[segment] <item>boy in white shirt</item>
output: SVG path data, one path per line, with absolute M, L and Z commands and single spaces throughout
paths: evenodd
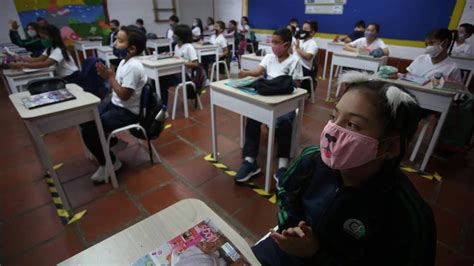
M 169 17 L 169 28 L 167 29 L 166 36 L 168 39 L 172 40 L 174 33 L 174 28 L 179 22 L 179 18 L 175 15 L 173 15 Z
M 174 54 L 174 56 L 182 58 L 186 60 L 185 66 L 187 71 L 186 80 L 190 80 L 191 71 L 199 66 L 197 54 L 195 49 L 192 43 L 193 35 L 190 26 L 180 24 L 180 25 L 175 26 L 173 40 L 176 44 Z M 174 74 L 159 78 L 160 90 L 162 99 L 162 103 L 166 105 L 168 104 L 168 89 L 171 87 L 175 87 L 181 83 L 182 83 L 182 79 L 181 74 Z
M 471 36 L 474 31 L 474 27 L 473 25 L 468 23 L 465 23 L 460 25 L 457 31 L 457 37 L 453 45 L 452 49 L 451 54 L 457 54 L 472 55 L 473 53 L 472 47 L 466 41 L 467 39 L 471 37 Z
M 295 81 L 302 78 L 302 68 L 298 58 L 290 54 L 292 37 L 291 32 L 286 27 L 273 32 L 272 45 L 273 54 L 267 54 L 256 69 L 248 71 L 239 71 L 239 78 L 250 76 L 258 77 L 266 73 L 269 78 L 274 78 L 283 75 L 291 75 Z M 260 129 L 261 123 L 252 119 L 248 118 L 246 123 L 245 142 L 243 152 L 244 161 L 237 174 L 234 178 L 235 182 L 244 182 L 256 175 L 261 171 L 256 161 L 260 142 Z M 278 118 L 275 133 L 277 144 L 278 169 L 273 178 L 278 180 L 287 170 L 291 146 L 292 124 L 295 114 L 293 111 Z
M 425 41 L 427 45 L 425 54 L 419 56 L 407 67 L 407 71 L 416 76 L 424 77 L 426 79 L 431 80 L 436 73 L 440 73 L 443 74 L 444 78 L 453 82 L 462 83 L 461 73 L 456 63 L 449 58 L 448 54 L 448 50 L 452 42 L 452 34 L 450 30 L 446 29 L 439 29 L 429 33 Z
M 202 38 L 203 31 L 203 27 L 202 22 L 200 18 L 195 18 L 192 25 L 192 28 L 193 42 L 199 42 Z
M 363 50 L 367 50 L 370 54 L 376 57 L 379 57 L 384 55 L 387 56 L 389 55 L 389 51 L 386 45 L 383 40 L 378 37 L 380 30 L 380 26 L 375 23 L 369 23 L 364 33 L 365 37 L 356 40 L 349 43 L 344 46 L 344 50 L 355 52 L 358 52 L 359 49 Z
M 213 45 L 217 45 L 218 46 L 219 60 L 225 60 L 227 57 L 229 53 L 227 42 L 223 33 L 225 29 L 225 24 L 221 21 L 217 21 L 214 26 L 214 28 L 215 34 L 211 36 L 210 41 Z M 203 66 L 206 72 L 207 76 L 209 76 L 208 69 L 209 65 L 215 62 L 215 56 L 213 55 L 209 55 L 201 58 L 202 62 L 202 66 Z
M 316 21 L 305 21 L 302 28 L 302 31 L 299 32 L 297 37 L 300 39 L 296 43 L 293 50 L 296 55 L 300 60 L 303 67 L 303 76 L 309 76 L 314 80 L 316 73 L 316 69 L 313 68 L 316 58 L 318 51 L 318 47 L 316 41 L 312 38 L 317 31 L 318 25 Z M 302 88 L 310 91 L 310 86 L 309 81 L 302 81 Z
M 142 89 L 147 82 L 147 78 L 142 64 L 135 56 L 140 55 L 146 47 L 146 36 L 142 31 L 132 26 L 128 26 L 121 29 L 117 35 L 115 47 L 120 50 L 127 50 L 127 56 L 120 63 L 115 74 L 113 69 L 107 67 L 102 63 L 97 63 L 96 68 L 99 75 L 104 79 L 108 81 L 113 92 L 111 100 L 102 102 L 99 106 L 99 112 L 103 128 L 106 135 L 114 130 L 133 123 L 137 123 L 139 111 L 141 94 Z M 81 125 L 84 142 L 88 149 L 95 157 L 100 165 L 97 171 L 92 175 L 91 179 L 95 182 L 104 182 L 108 174 L 105 167 L 105 157 L 97 131 L 96 123 L 92 121 Z M 110 150 L 114 170 L 117 171 L 122 165 Z

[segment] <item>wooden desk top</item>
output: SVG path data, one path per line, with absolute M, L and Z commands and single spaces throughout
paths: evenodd
M 265 57 L 263 56 L 258 56 L 254 53 L 250 54 L 246 54 L 242 55 L 242 59 L 246 59 L 255 61 L 259 61 L 259 62 Z
M 228 94 L 235 97 L 243 99 L 250 102 L 254 102 L 258 103 L 262 105 L 277 105 L 284 102 L 289 101 L 295 98 L 302 97 L 309 92 L 306 90 L 298 88 L 291 94 L 286 95 L 264 96 L 258 94 L 254 95 L 250 94 L 238 89 L 225 85 L 229 80 L 227 79 L 225 80 L 218 81 L 210 84 L 211 89 Z
M 59 265 L 129 265 L 137 259 L 147 254 L 174 237 L 182 233 L 203 220 L 207 219 L 211 219 L 219 229 L 244 255 L 252 265 L 260 265 L 245 240 L 219 216 L 205 204 L 201 201 L 196 199 L 187 199 L 176 203 L 169 207 L 135 224 L 74 256 L 60 263 Z
M 31 71 L 25 71 L 22 69 L 6 69 L 2 70 L 3 75 L 12 77 L 26 75 L 37 73 L 46 72 L 50 72 L 55 70 L 55 66 L 51 66 L 51 67 L 44 68 L 40 68 L 33 70 L 32 68 Z
M 174 57 L 163 59 L 156 59 L 156 55 L 152 55 L 148 56 L 144 56 L 136 58 L 141 61 L 144 66 L 156 68 L 169 66 L 180 65 L 184 64 L 186 62 L 183 58 Z
M 376 58 L 372 56 L 366 56 L 360 55 L 354 52 L 346 51 L 339 51 L 333 53 L 333 57 L 335 55 L 339 56 L 355 58 L 363 60 L 374 61 L 383 61 L 388 59 L 388 56 L 384 56 L 377 58 Z
M 22 98 L 30 96 L 30 93 L 27 91 L 8 95 L 12 103 L 22 119 L 28 120 L 59 113 L 68 111 L 82 107 L 90 105 L 95 105 L 99 103 L 100 99 L 94 95 L 88 92 L 84 92 L 82 88 L 76 84 L 66 84 L 66 88 L 76 97 L 76 99 L 59 103 L 48 105 L 43 107 L 39 107 L 34 109 L 27 109 L 23 104 L 21 100 Z

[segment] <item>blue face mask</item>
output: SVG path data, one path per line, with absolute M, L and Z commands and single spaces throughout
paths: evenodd
M 127 48 L 121 49 L 114 47 L 113 48 L 113 53 L 117 58 L 122 59 L 126 57 L 128 52 L 128 49 Z

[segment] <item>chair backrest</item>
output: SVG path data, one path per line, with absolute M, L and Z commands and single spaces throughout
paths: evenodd
M 29 81 L 26 86 L 28 91 L 33 95 L 55 90 L 64 89 L 66 88 L 66 83 L 62 78 L 52 77 L 53 78 L 48 78 L 36 79 Z

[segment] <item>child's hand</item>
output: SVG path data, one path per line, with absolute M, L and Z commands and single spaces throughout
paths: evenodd
M 20 69 L 24 67 L 23 64 L 24 63 L 20 63 L 16 62 L 14 63 L 10 63 L 9 66 L 11 69 Z
M 247 76 L 245 72 L 246 71 L 241 70 L 240 72 L 239 70 L 238 76 L 239 78 L 243 78 Z
M 14 31 L 17 31 L 19 27 L 19 26 L 18 22 L 14 20 L 10 20 L 9 23 L 9 28 Z
M 96 65 L 96 69 L 99 76 L 106 80 L 110 78 L 115 76 L 113 69 L 106 67 L 103 63 L 99 62 L 97 62 Z
M 298 41 L 297 39 L 294 45 L 294 50 L 300 49 L 299 39 Z
M 311 257 L 317 252 L 319 245 L 318 241 L 314 237 L 314 235 L 311 227 L 307 225 L 304 221 L 301 221 L 297 227 L 290 228 L 283 230 L 281 234 L 272 230 L 270 235 L 278 245 L 280 249 L 291 255 L 299 257 Z

